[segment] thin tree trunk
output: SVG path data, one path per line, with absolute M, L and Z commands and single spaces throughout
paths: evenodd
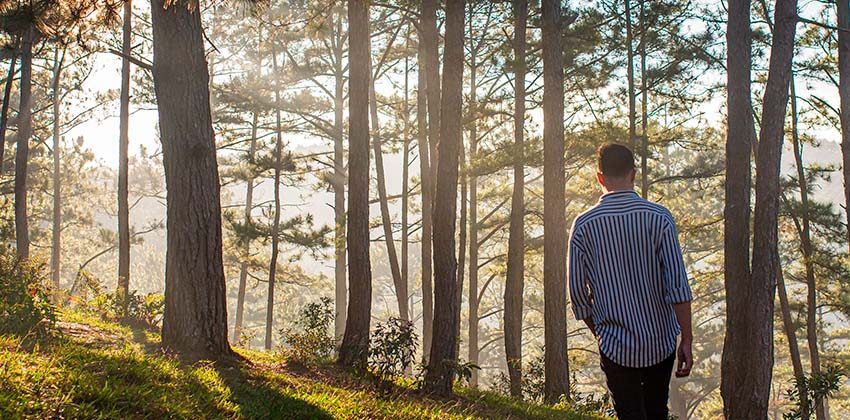
M 14 55 L 10 60 L 9 70 L 5 85 L 2 108 L 0 108 L 0 174 L 4 173 L 5 163 L 6 137 L 8 122 L 8 113 L 11 97 L 11 92 L 16 72 L 17 55 Z
M 768 80 L 765 90 L 756 162 L 756 187 L 752 268 L 752 277 L 741 290 L 733 290 L 733 295 L 738 291 L 736 306 L 727 309 L 727 337 L 724 351 L 722 392 L 727 418 L 734 419 L 766 418 L 768 414 L 773 363 L 773 320 L 777 265 L 775 254 L 777 239 L 780 164 L 792 60 L 797 17 L 797 0 L 778 0 L 776 4 Z M 743 111 L 738 108 L 730 109 L 730 113 Z M 736 248 L 733 253 L 741 254 L 741 248 Z
M 274 298 L 279 250 L 280 234 L 281 206 L 280 188 L 283 151 L 280 100 L 279 72 L 277 59 L 276 44 L 277 40 L 272 37 L 271 47 L 274 81 L 276 116 L 276 133 L 274 165 L 274 218 L 271 231 L 272 239 L 272 247 L 269 268 L 265 339 L 265 349 L 270 351 L 272 344 L 274 317 Z
M 850 245 L 850 4 L 845 1 L 836 1 L 838 26 L 842 30 L 838 30 L 838 61 L 840 108 L 840 116 L 842 140 L 841 145 L 843 165 L 844 185 L 848 239 Z
M 402 130 L 403 148 L 402 187 L 401 224 L 401 272 L 402 282 L 405 286 L 406 291 L 405 296 L 405 306 L 409 308 L 409 292 L 407 289 L 409 286 L 409 176 L 410 154 L 410 124 L 409 87 L 409 75 L 410 71 L 409 62 L 409 58 L 406 54 L 404 61 L 404 103 L 402 112 L 403 118 L 403 126 Z M 410 29 L 408 26 L 405 48 L 409 50 L 410 40 Z
M 16 243 L 18 254 L 21 259 L 28 259 L 30 245 L 28 223 L 27 184 L 29 149 L 29 141 L 32 134 L 32 111 L 31 107 L 32 85 L 32 53 L 33 45 L 36 40 L 36 30 L 35 26 L 30 26 L 23 37 L 21 61 L 21 86 L 18 124 L 14 190 L 15 194 L 15 215 Z
M 793 370 L 797 383 L 799 395 L 806 395 L 806 388 L 803 382 L 805 375 L 803 369 L 799 347 L 796 332 L 797 328 L 794 324 L 790 309 L 790 305 L 783 273 L 777 262 L 778 269 L 777 274 L 778 279 L 777 284 L 783 327 L 789 347 L 789 353 L 792 363 Z M 810 418 L 810 408 L 804 404 L 801 408 L 801 418 L 806 419 Z M 807 399 L 801 399 L 804 403 Z
M 647 28 L 645 24 L 645 0 L 640 0 L 639 5 L 640 17 L 640 44 L 641 88 L 642 97 L 641 108 L 641 189 L 642 197 L 647 198 L 649 189 L 648 158 L 649 150 L 648 129 L 648 95 L 647 78 L 646 74 L 647 70 L 646 35 Z
M 627 72 L 628 110 L 629 130 L 629 144 L 632 150 L 635 150 L 637 138 L 636 133 L 636 99 L 635 88 L 634 65 L 633 34 L 631 10 L 631 0 L 625 0 L 626 36 Z
M 251 239 L 245 238 L 242 243 L 242 260 L 240 263 L 240 272 L 237 299 L 236 316 L 234 334 L 234 341 L 238 342 L 241 338 L 243 330 L 244 318 L 244 308 L 248 274 L 249 274 L 248 261 L 250 257 L 251 247 Z M 252 224 L 253 197 L 254 191 L 254 177 L 251 175 L 247 181 L 246 192 L 246 198 L 244 212 L 244 222 L 246 226 Z M 249 161 L 252 165 L 255 159 L 256 151 L 258 120 L 258 115 L 255 111 L 252 118 L 251 133 L 251 139 L 249 149 Z
M 753 386 L 749 375 L 739 367 L 744 366 L 746 341 L 750 339 L 751 329 L 746 295 L 751 282 L 750 259 L 750 211 L 751 170 L 750 157 L 755 143 L 751 96 L 752 36 L 750 25 L 751 0 L 730 0 L 728 5 L 727 44 L 727 113 L 726 170 L 724 224 L 724 278 L 727 304 L 726 331 L 721 368 L 721 393 L 723 397 L 725 414 L 745 418 L 746 406 L 762 397 L 754 392 L 744 393 L 739 391 Z
M 129 115 L 130 93 L 130 63 L 129 58 L 132 53 L 132 2 L 128 1 L 124 3 L 123 17 L 122 46 L 122 56 L 119 132 L 119 163 L 118 186 L 118 231 L 119 235 L 118 248 L 119 257 L 118 268 L 118 292 L 122 300 L 123 309 L 126 315 L 128 302 L 130 273 L 130 246 L 129 203 L 129 189 L 128 185 L 129 173 Z
M 61 74 L 63 69 L 65 53 L 64 48 L 61 56 L 57 47 L 54 56 L 54 70 L 52 86 L 53 101 L 53 206 L 51 267 L 53 288 L 59 291 L 61 272 L 61 220 L 62 216 L 61 173 L 61 162 L 60 111 L 61 99 L 60 92 Z
M 462 100 L 465 4 L 465 0 L 448 0 L 446 4 L 446 20 L 444 60 L 441 101 L 439 156 L 435 190 L 434 225 L 434 241 L 436 245 L 434 255 L 435 306 L 434 317 L 434 335 L 441 339 L 432 343 L 428 368 L 425 379 L 425 389 L 432 393 L 445 396 L 452 395 L 457 359 L 457 345 L 459 327 L 455 321 L 459 310 L 456 303 L 457 271 L 455 234 L 457 213 L 458 159 L 459 149 L 462 145 Z
M 371 114 L 373 145 L 375 158 L 377 185 L 384 237 L 393 280 L 400 319 L 406 321 L 410 319 L 407 303 L 408 289 L 407 284 L 403 283 L 398 256 L 396 251 L 391 216 L 389 212 L 389 205 L 383 161 L 382 142 L 380 134 L 380 126 L 378 122 L 377 101 L 375 90 L 375 81 L 373 76 L 370 83 L 370 94 L 369 107 Z
M 460 148 L 459 158 L 460 166 L 460 198 L 459 196 L 460 208 L 458 241 L 457 252 L 458 250 L 457 269 L 457 286 L 455 299 L 458 309 L 456 322 L 460 334 L 462 299 L 463 301 L 463 285 L 466 272 L 467 236 L 469 225 L 468 217 L 469 183 L 467 172 L 468 167 L 465 146 L 462 144 Z M 456 354 L 460 355 L 460 338 L 456 342 L 458 349 Z M 470 341 L 469 354 L 472 355 L 472 338 L 470 335 Z M 470 386 L 474 386 L 473 380 L 474 378 L 470 378 Z
M 433 185 L 432 168 L 436 165 L 432 165 L 429 140 L 428 103 L 428 78 L 425 70 L 427 58 L 425 48 L 427 31 L 422 28 L 428 21 L 422 17 L 419 27 L 419 39 L 417 57 L 419 66 L 417 70 L 418 77 L 417 104 L 417 139 L 419 152 L 421 187 L 422 213 L 421 246 L 421 278 L 423 311 L 422 315 L 423 323 L 422 343 L 423 359 L 427 363 L 430 352 L 433 329 L 433 290 L 432 283 L 433 279 L 432 262 L 432 199 L 434 190 Z M 426 9 L 426 5 L 423 1 L 422 10 L 424 16 Z
M 346 227 L 345 194 L 344 139 L 344 71 L 342 66 L 344 37 L 342 27 L 343 17 L 340 11 L 335 23 L 334 68 L 335 81 L 334 104 L 334 180 L 333 184 L 335 225 L 334 237 L 335 253 L 335 338 L 340 341 L 344 334 L 346 322 L 347 307 L 346 268 Z
M 510 384 L 510 392 L 513 397 L 522 398 L 522 337 L 525 239 L 524 232 L 524 166 L 525 162 L 524 148 L 526 50 L 526 36 L 528 12 L 528 0 L 513 0 L 514 16 L 514 47 L 515 82 L 514 119 L 514 181 L 511 202 L 506 281 L 504 295 L 504 326 L 505 348 Z
M 818 347 L 817 304 L 817 286 L 815 278 L 813 249 L 811 241 L 811 232 L 809 208 L 809 187 L 805 172 L 802 153 L 802 145 L 799 138 L 797 101 L 794 75 L 792 71 L 790 86 L 790 93 L 792 128 L 791 135 L 800 193 L 802 226 L 798 225 L 798 229 L 806 274 L 807 292 L 806 328 L 810 359 L 812 376 L 818 376 L 821 371 L 820 355 Z M 815 411 L 817 420 L 826 420 L 826 415 L 822 397 L 815 400 Z
M 542 0 L 542 40 L 544 75 L 544 96 L 543 100 L 544 122 L 544 279 L 545 361 L 545 400 L 550 403 L 557 403 L 562 396 L 570 397 L 570 382 L 567 352 L 566 309 L 566 251 L 565 188 L 564 94 L 564 79 L 561 43 L 561 9 L 559 0 Z
M 370 68 L 369 2 L 365 0 L 348 0 L 350 60 L 349 70 L 350 74 L 349 81 L 350 90 L 349 105 L 350 109 L 349 138 L 349 212 L 347 241 L 349 256 L 349 289 L 350 297 L 345 332 L 339 356 L 339 364 L 351 367 L 361 367 L 365 365 L 369 344 L 369 335 L 371 315 L 371 279 L 369 217 L 369 109 L 361 105 L 369 102 Z
M 199 9 L 189 7 L 188 0 L 153 0 L 151 8 L 154 52 L 153 73 L 160 125 L 167 191 L 167 241 L 165 303 L 162 337 L 162 346 L 190 357 L 217 358 L 233 355 L 227 339 L 226 289 L 222 258 L 220 187 L 209 99 L 209 81 Z
M 468 354 L 469 362 L 478 365 L 479 361 L 479 326 L 478 311 L 479 307 L 478 294 L 479 267 L 478 210 L 477 201 L 478 182 L 477 176 L 473 173 L 469 178 L 469 266 L 468 315 Z M 477 118 L 478 114 L 477 103 L 477 46 L 473 45 L 470 59 L 471 63 L 470 70 L 470 102 L 469 106 L 471 123 L 469 135 L 470 147 L 470 161 L 474 163 L 477 157 L 478 138 L 477 133 Z M 470 386 L 477 387 L 478 383 L 478 371 L 473 371 L 470 380 Z M 472 37 L 472 22 L 470 18 L 470 37 Z M 468 176 L 464 174 L 464 182 Z
M 437 11 L 440 6 L 440 0 L 422 0 L 421 18 L 421 41 L 424 52 L 423 69 L 427 78 L 426 88 L 427 94 L 429 144 L 431 177 L 435 179 L 438 168 L 439 155 L 438 146 L 440 137 L 441 100 L 439 49 L 439 35 L 437 25 Z

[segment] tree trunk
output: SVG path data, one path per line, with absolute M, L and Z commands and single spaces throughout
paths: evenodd
M 237 299 L 236 316 L 234 334 L 234 341 L 237 342 L 241 339 L 244 321 L 244 307 L 247 284 L 247 280 L 249 272 L 248 261 L 250 257 L 251 247 L 251 240 L 246 238 L 242 243 L 242 260 L 240 263 L 240 272 Z M 252 176 L 247 180 L 246 193 L 246 198 L 244 212 L 244 222 L 246 226 L 250 225 L 252 221 L 253 200 L 254 186 L 254 177 Z M 251 139 L 249 149 L 249 162 L 253 163 L 255 159 L 256 151 L 258 120 L 258 115 L 255 111 L 252 118 Z
M 750 155 L 755 142 L 751 95 L 752 35 L 750 24 L 751 0 L 730 0 L 728 6 L 727 43 L 727 115 L 726 170 L 724 224 L 724 276 L 727 309 L 725 338 L 721 369 L 722 377 L 721 390 L 727 415 L 734 415 L 738 418 L 745 418 L 748 405 L 761 398 L 761 394 L 746 393 L 740 391 L 754 386 L 748 373 L 739 367 L 745 366 L 747 343 L 751 337 L 747 292 L 751 282 L 750 261 L 750 208 L 751 172 Z
M 30 26 L 23 37 L 21 61 L 21 87 L 18 123 L 14 189 L 15 197 L 15 215 L 16 243 L 18 254 L 21 259 L 28 259 L 30 246 L 28 224 L 27 184 L 29 149 L 29 141 L 32 134 L 32 111 L 31 107 L 32 87 L 32 51 L 36 38 L 36 27 Z
M 402 112 L 403 120 L 402 136 L 403 140 L 402 194 L 401 217 L 401 272 L 402 284 L 405 285 L 405 302 L 409 312 L 409 293 L 408 289 L 409 285 L 409 176 L 410 154 L 410 125 L 409 88 L 409 58 L 406 54 L 404 62 L 404 103 Z M 408 27 L 405 49 L 409 49 L 410 39 L 410 28 Z M 407 320 L 410 320 L 409 314 Z
M 335 228 L 334 235 L 335 255 L 335 339 L 340 340 L 344 334 L 347 314 L 346 262 L 346 229 L 345 194 L 344 139 L 344 70 L 342 65 L 344 37 L 342 26 L 343 18 L 341 11 L 335 24 L 334 72 L 335 78 L 334 107 L 334 180 L 333 184 Z
M 55 290 L 59 291 L 61 272 L 61 222 L 62 212 L 61 207 L 62 203 L 61 186 L 61 166 L 60 109 L 61 101 L 60 90 L 61 74 L 63 69 L 65 52 L 63 48 L 61 58 L 58 46 L 54 55 L 54 71 L 52 85 L 53 103 L 53 198 L 52 242 L 51 255 L 52 284 Z
M 807 292 L 806 327 L 812 376 L 818 376 L 821 371 L 820 355 L 818 347 L 817 304 L 817 286 L 815 278 L 813 248 L 811 241 L 811 232 L 809 208 L 809 187 L 805 172 L 802 153 L 802 145 L 799 138 L 797 100 L 794 76 L 792 72 L 790 83 L 790 93 L 792 126 L 791 135 L 801 201 L 801 226 L 797 224 L 806 276 Z M 826 420 L 826 415 L 822 397 L 815 400 L 815 411 L 817 420 Z
M 640 38 L 641 86 L 642 101 L 641 104 L 641 188 L 641 194 L 643 198 L 647 198 L 649 189 L 648 158 L 649 150 L 648 129 L 648 90 L 646 72 L 647 62 L 646 43 L 645 8 L 645 0 L 639 0 Z
M 463 176 L 464 182 L 464 192 L 466 192 L 466 184 L 468 178 L 469 188 L 469 266 L 468 315 L 468 354 L 469 362 L 478 365 L 479 361 L 479 322 L 478 311 L 479 307 L 478 290 L 479 269 L 478 208 L 477 203 L 478 181 L 475 173 L 468 177 L 465 171 Z M 476 161 L 478 144 L 477 129 L 478 108 L 477 99 L 477 59 L 478 45 L 472 45 L 470 60 L 470 130 L 469 134 L 470 148 L 469 159 L 471 163 Z M 470 386 L 477 387 L 478 383 L 478 371 L 474 370 L 470 379 Z M 470 17 L 470 37 L 473 37 L 473 23 Z M 461 256 L 466 243 L 461 241 Z M 461 225 L 464 229 L 466 225 L 462 223 Z
M 786 112 L 797 17 L 796 0 L 779 0 L 776 5 L 768 80 L 764 96 L 756 166 L 756 188 L 752 269 L 752 277 L 738 297 L 744 300 L 731 310 L 727 308 L 727 341 L 724 350 L 724 373 L 722 390 L 727 418 L 766 418 L 768 413 L 773 362 L 773 319 L 777 266 L 775 254 L 777 237 L 780 166 Z M 740 254 L 741 247 L 733 252 Z M 730 109 L 730 115 L 738 109 Z
M 369 108 L 361 105 L 369 102 L 370 66 L 369 2 L 365 0 L 348 0 L 350 60 L 349 71 L 350 94 L 349 99 L 350 114 L 349 133 L 349 212 L 347 241 L 349 254 L 349 290 L 350 296 L 345 333 L 339 356 L 339 364 L 351 367 L 364 367 L 368 353 L 371 311 L 371 280 L 369 214 L 369 182 L 370 178 L 369 157 Z
M 514 124 L 514 176 L 509 232 L 506 281 L 504 295 L 504 326 L 505 348 L 510 384 L 510 394 L 514 397 L 522 398 L 522 338 L 525 240 L 524 233 L 524 165 L 525 161 L 524 152 L 525 93 L 526 57 L 526 36 L 528 12 L 528 0 L 513 0 L 514 16 L 514 55 L 515 75 Z
M 426 362 L 429 355 L 431 338 L 433 316 L 432 266 L 432 214 L 431 209 L 433 189 L 431 179 L 430 158 L 427 134 L 427 99 L 426 88 L 427 80 L 423 71 L 423 51 L 421 40 L 418 47 L 418 57 L 419 67 L 417 71 L 417 147 L 419 151 L 421 203 L 421 273 L 423 312 L 423 340 L 422 344 L 423 358 Z
M 434 241 L 436 245 L 434 255 L 435 308 L 434 315 L 434 335 L 441 339 L 432 343 L 428 368 L 425 379 L 425 389 L 432 393 L 445 396 L 452 395 L 457 359 L 457 345 L 459 327 L 455 321 L 459 310 L 456 303 L 457 273 L 455 234 L 457 211 L 458 157 L 459 149 L 462 145 L 462 90 L 463 76 L 465 0 L 448 0 L 446 7 L 446 28 L 441 103 L 439 155 L 435 192 L 434 223 Z
M 459 175 L 460 179 L 460 208 L 458 242 L 457 250 L 458 254 L 457 259 L 457 285 L 455 298 L 458 309 L 456 322 L 460 334 L 462 299 L 463 301 L 463 285 L 466 272 L 467 236 L 469 221 L 468 215 L 469 179 L 466 171 L 469 167 L 467 164 L 465 145 L 461 144 L 459 152 L 460 171 Z M 472 344 L 473 339 L 471 334 L 469 337 L 469 347 L 470 363 L 473 350 Z M 456 342 L 458 349 L 456 354 L 460 355 L 460 337 Z M 472 322 L 471 313 L 472 306 L 470 301 L 469 321 Z M 477 379 L 473 377 L 470 380 L 470 386 L 474 386 L 473 379 Z M 468 291 L 472 294 L 472 288 Z
M 8 113 L 11 97 L 11 92 L 16 72 L 17 54 L 10 59 L 9 70 L 5 85 L 2 108 L 0 108 L 0 174 L 4 173 L 5 163 L 6 137 L 8 122 Z
M 276 136 L 274 158 L 274 218 L 271 231 L 272 241 L 271 257 L 269 267 L 267 305 L 265 339 L 265 350 L 271 350 L 272 342 L 274 318 L 274 298 L 280 238 L 281 202 L 280 191 L 281 171 L 283 152 L 280 101 L 279 73 L 276 48 L 277 37 L 272 37 L 271 48 L 274 79 L 276 118 Z
M 427 161 L 428 174 L 422 173 L 423 206 L 422 215 L 422 262 L 423 320 L 423 357 L 427 361 L 430 356 L 430 351 L 433 334 L 434 303 L 433 286 L 433 236 L 433 202 L 437 165 L 437 155 L 436 148 L 439 141 L 440 119 L 440 93 L 438 39 L 436 16 L 439 0 L 423 0 L 421 4 L 418 60 L 420 64 L 419 71 L 420 97 L 424 88 L 424 97 L 419 100 L 423 111 L 422 121 L 427 115 L 427 125 L 420 124 L 420 130 L 424 128 L 427 135 L 426 151 L 420 147 L 421 163 Z
M 227 322 L 225 280 L 222 259 L 220 188 L 209 100 L 209 81 L 199 9 L 190 7 L 188 0 L 152 0 L 152 19 L 154 52 L 153 73 L 160 125 L 167 190 L 167 239 L 165 309 L 162 336 L 162 346 L 191 357 L 216 358 L 233 355 L 227 340 Z
M 629 144 L 631 149 L 635 150 L 637 138 L 636 137 L 636 101 L 635 88 L 634 65 L 633 34 L 631 10 L 631 0 L 625 0 L 625 9 L 624 13 L 626 21 L 626 38 L 627 70 L 628 111 L 629 129 Z
M 130 93 L 130 63 L 129 58 L 132 53 L 132 1 L 124 2 L 122 51 L 123 55 L 122 62 L 121 81 L 119 133 L 119 163 L 118 186 L 118 231 L 119 235 L 118 250 L 119 255 L 118 272 L 118 292 L 122 300 L 123 309 L 126 315 L 127 310 L 129 291 L 130 267 L 130 246 L 129 203 L 129 189 L 128 185 L 129 173 L 129 115 Z
M 408 292 L 408 285 L 402 282 L 402 277 L 395 245 L 391 216 L 389 212 L 388 194 L 387 194 L 385 174 L 383 163 L 382 142 L 380 134 L 380 127 L 378 122 L 377 99 L 374 86 L 376 74 L 370 80 L 370 94 L 369 107 L 371 114 L 372 131 L 376 170 L 377 185 L 384 237 L 394 285 L 399 314 L 399 318 L 406 321 L 410 319 L 407 302 Z
M 544 122 L 544 286 L 545 350 L 545 400 L 550 403 L 557 403 L 562 396 L 570 397 L 569 370 L 567 354 L 566 307 L 566 255 L 565 184 L 564 97 L 564 80 L 561 41 L 561 9 L 559 0 L 542 0 L 542 43 L 544 74 L 544 96 L 543 100 Z
M 780 304 L 780 309 L 783 323 L 783 327 L 789 347 L 789 353 L 792 363 L 793 370 L 797 383 L 799 395 L 805 395 L 807 391 L 805 386 L 802 381 L 806 376 L 803 369 L 799 347 L 796 332 L 796 327 L 794 324 L 790 309 L 790 303 L 788 297 L 784 277 L 781 268 L 777 262 L 777 273 L 778 279 L 777 286 Z M 806 419 L 810 418 L 810 408 L 804 404 L 801 408 L 801 418 Z M 802 403 L 807 399 L 801 399 Z
M 850 3 L 843 1 L 837 1 L 837 17 L 839 30 L 838 35 L 838 61 L 840 108 L 840 116 L 842 140 L 841 145 L 843 165 L 845 204 L 848 235 L 848 243 L 850 243 Z

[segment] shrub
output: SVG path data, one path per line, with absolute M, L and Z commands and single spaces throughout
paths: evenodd
M 132 290 L 127 297 L 127 308 L 125 313 L 123 294 L 119 292 L 98 295 L 87 304 L 97 315 L 106 320 L 124 322 L 149 328 L 154 329 L 160 328 L 164 311 L 164 298 L 163 294 L 153 293 L 140 295 Z
M 847 374 L 843 368 L 837 365 L 828 365 L 818 374 L 793 380 L 793 387 L 786 392 L 789 399 L 793 405 L 793 409 L 789 412 L 784 414 L 783 418 L 787 420 L 794 419 L 803 419 L 803 408 L 807 407 L 810 414 L 814 412 L 815 402 L 819 399 L 825 400 L 833 396 L 840 388 L 843 381 Z M 801 387 L 806 390 L 805 395 L 800 396 L 799 389 Z
M 306 365 L 315 365 L 330 360 L 335 347 L 335 339 L 330 331 L 334 320 L 334 313 L 331 299 L 324 297 L 318 302 L 309 303 L 302 308 L 295 324 L 297 328 L 289 328 L 282 330 L 283 344 L 282 355 L 289 361 Z
M 55 307 L 50 303 L 48 289 L 44 286 L 47 281 L 43 266 L 33 261 L 22 261 L 11 251 L 3 248 L 0 252 L 0 334 L 7 334 L 26 335 L 34 333 L 40 336 L 55 322 Z
M 412 322 L 391 317 L 386 323 L 379 323 L 372 334 L 369 362 L 369 366 L 382 384 L 388 383 L 397 377 L 402 376 L 406 370 L 412 366 L 415 357 L 417 337 Z

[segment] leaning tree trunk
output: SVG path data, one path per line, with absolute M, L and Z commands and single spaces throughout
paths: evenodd
M 5 163 L 6 137 L 8 121 L 8 112 L 10 103 L 12 86 L 13 87 L 16 70 L 17 55 L 13 55 L 10 59 L 9 69 L 5 85 L 3 99 L 3 103 L 0 109 L 0 174 L 4 173 Z
M 434 209 L 430 198 L 434 196 L 437 166 L 437 146 L 439 142 L 440 128 L 440 81 L 437 18 L 438 0 L 423 0 L 421 4 L 420 21 L 419 59 L 421 63 L 419 70 L 424 74 L 424 84 L 420 83 L 420 90 L 424 87 L 427 100 L 422 103 L 427 106 L 428 160 L 429 177 L 428 188 L 429 202 L 427 212 L 432 213 Z M 426 210 L 423 206 L 422 288 L 423 292 L 423 350 L 426 360 L 430 355 L 430 350 L 433 336 L 434 308 L 432 255 L 433 251 L 433 225 L 431 220 L 425 222 L 426 217 L 432 220 L 433 214 L 426 215 Z M 423 173 L 423 201 L 426 200 L 425 185 Z
M 545 400 L 550 403 L 557 403 L 562 396 L 570 397 L 569 370 L 567 354 L 566 307 L 566 240 L 565 199 L 564 80 L 561 44 L 561 9 L 559 0 L 542 0 L 542 43 L 544 74 L 544 96 L 543 101 L 544 123 L 544 296 L 545 346 Z
M 526 41 L 528 10 L 528 0 L 513 0 L 514 16 L 514 52 L 515 78 L 514 123 L 514 176 L 509 232 L 506 281 L 504 293 L 504 327 L 505 351 L 510 383 L 510 394 L 514 397 L 522 397 L 522 328 L 524 276 L 524 250 L 525 246 L 524 227 L 524 214 L 525 210 L 524 199 L 524 133 L 525 111 Z
M 462 96 L 465 4 L 465 0 L 448 0 L 446 5 L 445 56 L 442 85 L 439 154 L 435 193 L 434 222 L 434 277 L 435 291 L 434 336 L 441 340 L 432 342 L 428 368 L 425 379 L 425 389 L 432 393 L 445 396 L 452 395 L 455 370 L 454 366 L 457 362 L 457 345 L 459 327 L 455 321 L 459 310 L 456 300 L 457 270 L 455 235 L 456 231 L 458 171 L 458 153 L 462 143 Z
M 369 137 L 369 108 L 362 105 L 369 102 L 370 63 L 369 2 L 365 0 L 348 0 L 350 60 L 349 71 L 349 84 L 350 88 L 349 103 L 350 110 L 349 137 L 349 211 L 347 240 L 349 255 L 349 296 L 348 313 L 344 336 L 339 356 L 339 364 L 351 367 L 363 367 L 366 361 L 369 344 L 369 335 L 371 312 L 371 280 L 369 218 Z
M 789 347 L 789 354 L 791 359 L 794 376 L 797 380 L 797 384 L 799 395 L 805 395 L 807 391 L 803 381 L 806 376 L 803 369 L 798 341 L 796 334 L 797 329 L 792 318 L 789 299 L 787 293 L 785 281 L 781 266 L 777 262 L 777 274 L 778 278 L 777 287 L 779 297 L 781 314 L 784 330 Z M 810 408 L 805 403 L 801 407 L 801 418 L 806 419 L 810 418 Z M 807 399 L 801 399 L 801 403 L 804 403 Z
M 227 340 L 226 294 L 222 255 L 220 188 L 209 100 L 209 77 L 205 57 L 200 12 L 196 7 L 190 7 L 189 0 L 152 0 L 152 18 L 154 53 L 153 76 L 159 116 L 167 190 L 167 238 L 165 308 L 162 336 L 162 346 L 191 357 L 218 358 L 233 354 Z
M 797 173 L 801 207 L 801 223 L 795 222 L 800 239 L 800 249 L 802 253 L 806 277 L 807 291 L 806 332 L 809 351 L 812 377 L 820 374 L 821 370 L 820 354 L 818 346 L 817 306 L 817 286 L 815 276 L 815 263 L 811 238 L 811 231 L 809 197 L 809 186 L 804 167 L 802 146 L 799 138 L 798 123 L 798 113 L 796 91 L 794 76 L 792 71 L 790 83 L 791 119 L 791 129 L 792 145 Z M 816 398 L 814 406 L 817 420 L 826 420 L 824 398 Z
M 417 146 L 419 153 L 420 175 L 421 211 L 421 276 L 423 311 L 422 315 L 423 323 L 422 348 L 423 360 L 427 361 L 430 351 L 433 315 L 432 264 L 432 201 L 433 191 L 431 174 L 430 155 L 427 133 L 428 128 L 427 113 L 427 78 L 423 70 L 424 62 L 424 52 L 421 33 L 418 49 L 418 59 L 419 67 L 417 72 L 418 76 L 417 97 Z
M 334 149 L 333 153 L 334 173 L 333 181 L 334 201 L 334 225 L 335 285 L 335 339 L 340 340 L 343 336 L 346 322 L 347 302 L 346 275 L 346 233 L 345 190 L 344 145 L 344 87 L 343 50 L 344 38 L 342 26 L 343 18 L 342 13 L 339 12 L 334 25 L 335 34 L 334 56 L 334 75 L 335 79 L 334 102 Z
M 61 153 L 60 112 L 61 98 L 60 94 L 61 78 L 64 62 L 64 49 L 60 58 L 59 48 L 56 48 L 54 59 L 54 71 L 52 84 L 53 104 L 53 207 L 51 261 L 52 283 L 55 290 L 59 289 L 61 273 L 61 220 L 62 212 L 61 207 L 62 203 L 61 186 Z
M 23 259 L 29 258 L 29 251 L 30 245 L 28 223 L 27 184 L 29 149 L 29 141 L 32 134 L 32 111 L 31 107 L 32 87 L 32 53 L 33 45 L 36 39 L 36 28 L 32 26 L 27 29 L 22 42 L 21 69 L 21 82 L 20 103 L 18 120 L 17 145 L 15 165 L 15 178 L 14 183 L 16 244 L 19 257 Z
M 119 253 L 118 276 L 118 291 L 122 301 L 123 309 L 126 315 L 129 293 L 130 265 L 130 237 L 129 214 L 129 190 L 128 186 L 129 172 L 129 115 L 130 93 L 130 58 L 132 51 L 131 37 L 132 33 L 132 2 L 127 0 L 124 4 L 123 24 L 121 86 L 120 100 L 119 145 L 118 202 L 118 230 L 119 236 L 118 249 Z
M 251 240 L 245 237 L 242 241 L 242 260 L 240 263 L 240 272 L 237 296 L 236 318 L 234 332 L 234 341 L 238 342 L 241 338 L 243 330 L 244 318 L 244 307 L 249 269 L 248 259 L 250 258 L 251 246 Z M 254 185 L 255 180 L 252 174 L 247 181 L 245 206 L 244 211 L 244 222 L 246 226 L 251 225 L 252 221 Z M 255 111 L 252 118 L 251 133 L 251 138 L 249 148 L 249 161 L 252 165 L 255 159 L 257 144 L 258 115 Z
M 848 241 L 850 245 L 850 4 L 845 1 L 837 1 L 838 34 L 838 61 L 840 108 L 840 117 L 842 138 L 841 145 L 843 165 L 844 185 Z
M 756 187 L 752 271 L 752 277 L 744 290 L 745 302 L 726 315 L 733 320 L 727 323 L 727 327 L 732 327 L 731 323 L 743 320 L 742 325 L 733 325 L 740 330 L 733 336 L 736 340 L 730 340 L 731 328 L 727 328 L 727 347 L 724 356 L 733 355 L 734 359 L 724 360 L 725 374 L 722 390 L 727 418 L 733 419 L 766 418 L 768 414 L 773 363 L 773 319 L 777 266 L 775 255 L 778 231 L 778 205 L 780 189 L 779 185 L 782 145 L 797 19 L 797 0 L 779 0 L 776 5 L 768 80 L 765 90 L 756 163 Z
M 280 88 L 279 83 L 280 77 L 275 46 L 276 39 L 272 38 L 271 51 L 273 67 L 273 72 L 275 76 L 274 87 L 274 96 L 276 111 L 276 139 L 275 143 L 273 176 L 274 188 L 274 218 L 271 230 L 271 254 L 269 266 L 265 340 L 265 349 L 270 350 L 272 346 L 274 315 L 274 307 L 275 289 L 277 274 L 280 237 L 281 205 L 280 189 L 283 151 L 280 103 Z
M 740 391 L 745 386 L 752 387 L 749 374 L 741 368 L 747 356 L 743 347 L 750 338 L 747 293 L 751 281 L 750 262 L 750 211 L 751 169 L 750 158 L 754 140 L 753 136 L 754 128 L 751 97 L 752 37 L 750 25 L 751 0 L 730 0 L 728 5 L 727 44 L 727 110 L 726 171 L 724 219 L 724 276 L 727 309 L 726 332 L 721 369 L 722 379 L 721 389 L 727 414 L 731 413 L 743 418 L 747 404 L 760 397 Z

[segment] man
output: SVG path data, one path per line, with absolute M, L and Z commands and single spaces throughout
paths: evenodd
M 579 216 L 574 222 L 569 243 L 569 286 L 573 310 L 576 318 L 585 322 L 598 341 L 602 366 L 618 417 L 623 420 L 666 420 L 671 374 L 678 354 L 677 377 L 688 377 L 692 367 L 691 293 L 673 218 L 666 208 L 641 198 L 633 190 L 636 173 L 632 151 L 619 144 L 606 144 L 598 149 L 598 181 L 605 191 L 596 206 Z M 682 337 L 676 353 L 677 336 L 681 333 Z

